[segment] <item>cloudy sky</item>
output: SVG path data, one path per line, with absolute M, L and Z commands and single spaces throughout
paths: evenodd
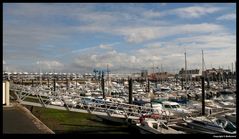
M 188 69 L 201 68 L 201 51 L 203 48 L 206 68 L 217 67 L 222 67 L 227 68 L 236 62 L 236 4 L 232 3 L 193 3 L 189 4 L 185 3 L 175 3 L 131 4 L 99 4 L 87 3 L 70 4 L 64 3 L 60 4 L 42 3 L 41 4 L 35 3 L 30 4 L 26 3 L 3 3 L 3 68 L 12 71 L 17 71 L 38 72 L 40 65 L 43 72 L 48 72 L 52 71 L 61 72 L 93 72 L 93 68 L 106 69 L 107 65 L 113 73 L 121 72 L 138 72 L 143 69 L 147 69 L 152 72 L 153 66 L 170 72 L 174 72 L 184 67 L 184 53 L 186 50 Z

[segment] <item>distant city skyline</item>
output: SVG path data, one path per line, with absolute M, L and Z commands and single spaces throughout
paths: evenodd
M 96 4 L 92 3 L 78 3 L 74 4 L 62 3 L 3 3 L 3 69 L 12 72 L 39 72 L 40 66 L 42 72 L 57 72 L 68 73 L 72 72 L 83 73 L 93 73 L 93 69 L 106 69 L 108 65 L 111 72 L 116 73 L 126 73 L 139 72 L 144 69 L 152 72 L 155 66 L 155 71 L 162 70 L 172 72 L 177 72 L 184 67 L 184 53 L 186 50 L 187 56 L 187 69 L 201 69 L 201 50 L 204 50 L 204 57 L 206 68 L 218 68 L 231 69 L 233 65 L 235 71 L 236 51 L 236 3 L 146 3 L 134 3 L 106 4 L 100 3 Z

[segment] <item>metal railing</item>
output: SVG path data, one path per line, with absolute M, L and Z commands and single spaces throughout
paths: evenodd
M 96 115 L 110 116 L 111 117 L 131 119 L 136 119 L 138 120 L 142 115 L 146 115 L 157 114 L 162 119 L 169 119 L 167 115 L 166 116 L 164 111 L 160 111 L 149 107 L 135 105 L 123 103 L 113 102 L 92 98 L 83 97 L 79 95 L 73 95 L 75 96 L 68 95 L 74 92 L 67 90 L 62 90 L 52 91 L 52 90 L 40 87 L 23 86 L 23 85 L 12 84 L 10 89 L 17 97 L 17 101 L 22 104 L 41 107 L 47 108 L 51 108 L 55 109 L 72 111 L 75 112 L 88 113 Z

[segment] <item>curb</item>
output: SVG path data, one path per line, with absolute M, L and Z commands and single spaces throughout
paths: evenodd
M 25 107 L 23 105 L 16 103 L 17 104 L 12 104 L 15 106 L 20 109 L 24 111 L 27 116 L 29 117 L 39 130 L 43 131 L 43 134 L 55 134 L 54 132 L 43 123 L 35 116 Z

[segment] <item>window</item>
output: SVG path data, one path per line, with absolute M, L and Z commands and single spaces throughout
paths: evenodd
M 172 105 L 172 108 L 180 108 L 180 106 L 178 105 Z
M 156 123 L 152 123 L 154 129 L 158 129 L 158 124 Z
M 171 108 L 171 106 L 169 105 L 164 105 L 165 108 Z

